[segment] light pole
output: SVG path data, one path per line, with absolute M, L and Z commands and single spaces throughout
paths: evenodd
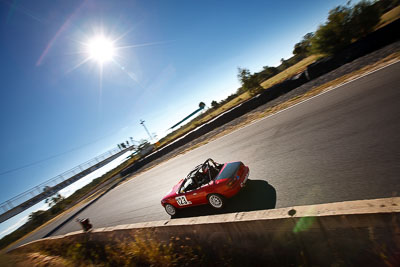
M 140 120 L 140 123 L 144 128 L 149 136 L 152 141 L 153 139 L 149 132 L 144 123 L 145 121 L 144 120 Z

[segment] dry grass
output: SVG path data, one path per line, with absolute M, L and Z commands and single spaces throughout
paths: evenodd
M 251 98 L 251 96 L 249 92 L 246 92 L 238 96 L 230 101 L 226 103 L 209 114 L 200 120 L 198 120 L 202 123 L 208 121 L 213 118 L 219 115 L 237 105 Z
M 292 66 L 269 79 L 263 82 L 262 82 L 261 86 L 268 91 L 268 88 L 289 78 L 304 71 L 307 67 L 309 65 L 314 62 L 322 56 L 318 55 L 313 55 L 304 59 Z M 245 101 L 250 99 L 252 97 L 249 92 L 245 92 L 228 102 L 211 113 L 201 120 L 199 121 L 207 121 L 232 108 L 233 107 Z
M 323 85 L 316 87 L 304 94 L 294 97 L 291 99 L 261 112 L 256 112 L 249 117 L 249 119 L 244 122 L 239 126 L 235 126 L 233 130 L 241 127 L 254 121 L 273 114 L 296 104 L 312 97 L 326 91 L 330 90 L 347 82 L 357 78 L 361 76 L 366 73 L 370 72 L 397 61 L 400 60 L 400 52 L 397 52 L 373 64 L 366 66 L 359 70 L 353 72 L 331 81 Z M 226 133 L 222 134 L 225 135 Z
M 107 241 L 93 240 L 87 235 L 75 238 L 36 243 L 5 255 L 0 255 L 0 263 L 5 262 L 12 262 L 12 264 L 3 266 L 108 266 L 187 266 L 191 264 L 203 262 L 202 250 L 194 246 L 190 242 L 190 237 L 182 238 L 171 236 L 169 240 L 162 241 L 146 230 L 132 234 L 122 236 L 115 232 L 109 233 Z
M 195 119 L 182 127 L 182 128 L 177 129 L 174 134 L 164 140 L 158 146 L 162 146 L 168 143 L 189 132 L 197 127 L 214 118 L 226 111 L 239 104 L 251 98 L 250 92 L 246 92 L 241 95 L 224 104 L 205 116 L 199 119 Z
M 245 101 L 249 100 L 252 96 L 249 92 L 245 92 L 230 101 L 219 107 L 213 111 L 209 114 L 200 119 L 196 119 L 179 129 L 172 135 L 164 140 L 160 145 L 161 146 L 166 144 L 190 131 L 230 109 Z M 272 86 L 297 74 L 305 70 L 308 65 L 316 61 L 320 56 L 312 55 L 302 60 L 296 64 L 283 71 L 271 78 L 265 81 L 260 85 L 267 90 L 267 89 Z
M 261 83 L 261 86 L 266 89 L 289 78 L 304 71 L 307 67 L 309 65 L 314 62 L 322 56 L 320 55 L 312 55 L 302 60 L 294 65 L 265 81 Z
M 378 29 L 385 26 L 386 25 L 400 18 L 400 6 L 398 6 L 396 7 L 382 15 L 380 23 L 376 26 L 376 29 Z

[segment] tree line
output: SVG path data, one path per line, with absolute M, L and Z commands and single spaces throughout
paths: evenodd
M 211 107 L 215 109 L 241 94 L 248 92 L 252 95 L 259 93 L 263 90 L 261 83 L 290 67 L 307 57 L 312 55 L 331 56 L 341 51 L 347 46 L 373 31 L 380 21 L 381 15 L 400 4 L 398 0 L 383 0 L 375 2 L 364 0 L 356 4 L 351 6 L 351 0 L 344 6 L 338 6 L 330 10 L 326 22 L 318 27 L 316 31 L 305 34 L 300 42 L 295 44 L 293 50 L 293 56 L 288 59 L 281 58 L 281 63 L 278 67 L 268 66 L 264 66 L 260 72 L 251 73 L 247 68 L 238 67 L 238 72 L 237 77 L 241 85 L 236 92 L 220 102 L 214 101 L 211 102 Z

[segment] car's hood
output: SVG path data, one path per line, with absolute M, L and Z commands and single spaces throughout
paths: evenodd
M 177 183 L 179 184 L 177 184 L 167 193 L 163 199 L 166 199 L 171 197 L 175 197 L 177 195 L 176 191 L 177 192 L 182 183 L 183 183 L 184 179 L 181 180 Z

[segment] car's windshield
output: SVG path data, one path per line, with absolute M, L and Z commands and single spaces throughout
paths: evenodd
M 190 178 L 186 180 L 183 187 L 186 188 L 188 188 L 192 183 L 193 185 L 193 180 L 194 179 Z
M 180 189 L 180 193 L 183 193 L 194 189 L 194 182 L 192 178 L 187 178 L 183 183 Z
M 239 168 L 241 164 L 241 162 L 235 162 L 227 164 L 220 174 L 216 177 L 216 180 L 218 180 L 232 177 L 235 174 Z

